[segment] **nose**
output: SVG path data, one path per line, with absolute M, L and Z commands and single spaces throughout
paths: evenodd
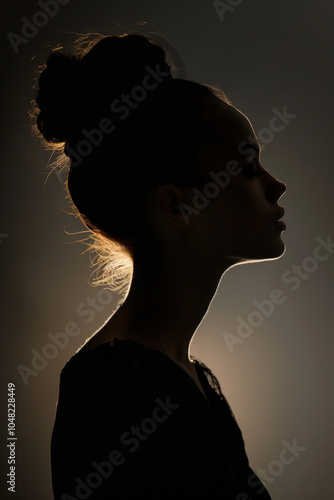
M 267 195 L 271 202 L 277 202 L 283 195 L 286 191 L 287 187 L 285 183 L 281 181 L 268 172 L 267 193 Z

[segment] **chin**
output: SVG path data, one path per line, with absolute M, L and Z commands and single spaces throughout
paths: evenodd
M 286 250 L 286 246 L 284 242 L 280 239 L 275 245 L 273 245 L 266 249 L 263 248 L 263 255 L 259 257 L 259 260 L 274 260 L 279 258 L 283 256 Z
M 279 241 L 267 243 L 265 243 L 259 248 L 254 248 L 248 253 L 247 257 L 242 258 L 240 263 L 259 262 L 269 260 L 274 260 L 278 259 L 283 256 L 286 250 L 285 244 L 280 238 Z

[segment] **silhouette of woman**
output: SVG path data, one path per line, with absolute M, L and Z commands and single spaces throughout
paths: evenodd
M 66 186 L 76 212 L 91 232 L 93 249 L 97 251 L 99 265 L 105 263 L 99 280 L 125 292 L 124 300 L 106 323 L 66 364 L 61 374 L 59 396 L 51 446 L 54 499 L 157 499 L 170 497 L 245 500 L 270 498 L 266 489 L 249 465 L 241 432 L 216 378 L 204 364 L 188 355 L 191 339 L 207 311 L 223 274 L 233 266 L 247 262 L 278 258 L 286 251 L 280 235 L 286 226 L 280 220 L 284 212 L 277 202 L 287 188 L 260 164 L 258 142 L 250 121 L 233 105 L 222 91 L 213 87 L 174 77 L 164 49 L 147 36 L 135 33 L 121 36 L 97 36 L 76 45 L 72 55 L 56 50 L 50 55 L 40 76 L 36 104 L 36 120 L 38 131 L 48 144 L 66 154 L 70 166 Z

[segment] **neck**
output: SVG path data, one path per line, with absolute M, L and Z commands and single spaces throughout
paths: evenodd
M 145 319 L 152 335 L 156 334 L 159 338 L 168 355 L 175 361 L 182 364 L 189 364 L 189 348 L 193 336 L 205 315 L 215 294 L 222 275 L 230 265 L 226 265 L 222 272 L 214 272 L 209 268 L 187 265 L 175 265 L 167 268 L 161 265 L 153 266 L 151 261 L 150 266 L 135 267 L 131 287 L 124 304 L 128 309 L 138 313 Z

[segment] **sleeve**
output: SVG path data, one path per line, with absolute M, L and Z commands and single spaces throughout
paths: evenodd
M 236 419 L 228 402 L 223 394 L 218 380 L 208 367 L 203 363 L 195 360 L 200 369 L 201 379 L 204 385 L 206 385 L 211 392 L 213 406 L 216 408 L 219 425 L 225 430 L 225 441 L 237 484 L 237 490 L 234 497 L 238 499 L 253 500 L 259 499 L 264 500 L 270 500 L 269 493 L 259 478 L 250 467 L 248 457 L 246 453 L 244 440 L 240 429 Z

